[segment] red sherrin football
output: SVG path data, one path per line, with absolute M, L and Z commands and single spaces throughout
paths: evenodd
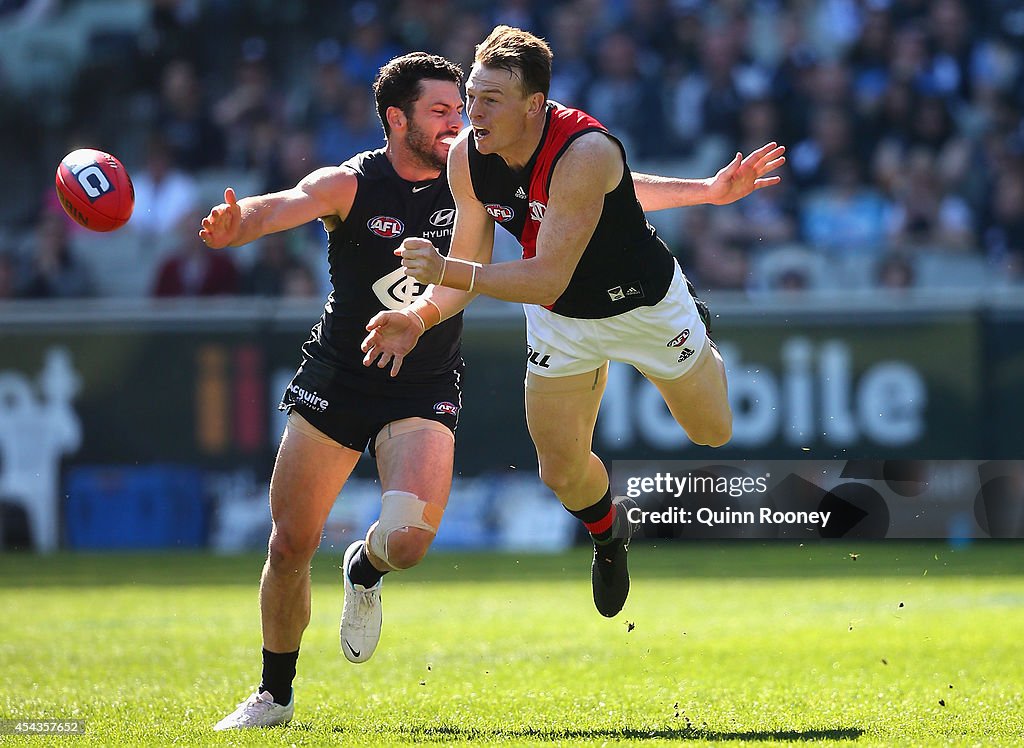
M 71 218 L 87 229 L 100 232 L 108 232 L 120 228 L 130 219 L 134 206 L 134 189 L 129 175 L 118 159 L 107 153 L 93 149 L 78 149 L 65 156 L 58 167 L 55 179 L 56 189 L 61 205 Z

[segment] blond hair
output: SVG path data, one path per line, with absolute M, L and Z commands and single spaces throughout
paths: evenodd
M 537 92 L 543 93 L 546 98 L 550 87 L 553 54 L 546 41 L 524 30 L 504 25 L 496 26 L 485 40 L 476 46 L 474 61 L 481 66 L 506 70 L 520 79 L 522 89 L 527 96 Z

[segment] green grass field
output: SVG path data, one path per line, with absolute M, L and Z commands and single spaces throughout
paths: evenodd
M 433 554 L 416 570 L 388 577 L 384 589 L 385 625 L 381 645 L 371 662 L 352 666 L 340 653 L 336 629 L 341 606 L 338 555 L 320 554 L 314 562 L 313 615 L 299 659 L 295 720 L 287 727 L 223 735 L 210 727 L 258 684 L 260 645 L 256 588 L 261 558 L 180 555 L 0 556 L 0 719 L 84 718 L 87 735 L 72 738 L 0 737 L 0 743 L 97 745 L 528 744 L 568 745 L 655 744 L 1021 745 L 1024 735 L 1024 545 L 991 541 L 955 548 L 939 543 L 674 543 L 632 548 L 633 592 L 624 612 L 610 621 L 598 616 L 590 599 L 588 554 L 583 549 L 559 556 Z

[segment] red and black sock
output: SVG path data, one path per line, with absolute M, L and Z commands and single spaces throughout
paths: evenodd
M 262 651 L 263 663 L 262 680 L 259 689 L 259 693 L 268 692 L 273 696 L 275 703 L 286 706 L 291 700 L 292 683 L 296 673 L 296 666 L 299 650 L 286 653 L 275 653 L 264 649 Z
M 612 501 L 610 486 L 603 496 L 594 504 L 579 510 L 569 510 L 571 514 L 581 520 L 591 536 L 596 546 L 611 546 L 617 539 L 613 537 L 613 530 L 616 508 Z

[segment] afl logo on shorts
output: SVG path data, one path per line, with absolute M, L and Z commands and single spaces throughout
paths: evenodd
M 685 343 L 689 336 L 690 332 L 688 328 L 683 330 L 680 334 L 673 339 L 667 343 L 667 347 L 680 347 Z
M 441 415 L 445 415 L 458 416 L 458 407 L 449 401 L 443 401 L 435 404 L 433 407 L 435 413 Z
M 430 216 L 429 221 L 433 226 L 440 227 L 446 227 L 450 226 L 454 223 L 456 212 L 454 208 L 444 209 L 436 211 Z
M 404 230 L 404 224 L 398 219 L 387 216 L 377 216 L 370 219 L 367 223 L 369 230 L 380 237 L 389 239 L 400 236 Z
M 496 204 L 486 204 L 485 208 L 488 214 L 497 221 L 503 223 L 512 220 L 515 214 L 513 209 L 507 206 Z

